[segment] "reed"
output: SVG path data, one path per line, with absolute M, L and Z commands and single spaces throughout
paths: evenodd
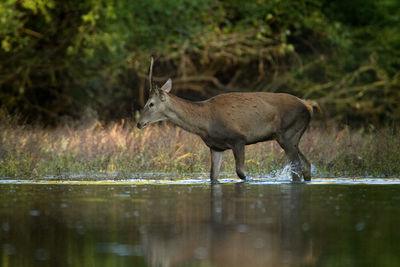
M 49 129 L 43 127 L 17 124 L 14 119 L 4 116 L 0 121 L 0 177 L 31 179 L 50 177 L 60 179 L 102 179 L 109 178 L 122 179 L 135 177 L 148 172 L 155 173 L 164 172 L 180 174 L 198 172 L 208 173 L 210 165 L 209 150 L 199 137 L 166 123 L 148 127 L 144 130 L 137 130 L 133 122 L 123 121 L 106 125 L 97 122 L 82 126 L 61 126 Z M 300 144 L 301 149 L 315 167 L 314 176 L 400 176 L 400 134 L 393 129 L 368 130 L 362 129 L 352 130 L 348 127 L 341 128 L 332 126 L 323 128 L 314 126 L 307 130 Z M 245 168 L 250 175 L 261 175 L 268 176 L 275 171 L 283 168 L 287 163 L 283 151 L 275 141 L 246 146 Z M 221 170 L 228 176 L 235 177 L 234 160 L 231 151 L 226 151 Z

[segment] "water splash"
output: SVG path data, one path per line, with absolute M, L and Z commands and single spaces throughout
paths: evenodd
M 283 181 L 291 180 L 292 171 L 290 170 L 292 169 L 290 164 L 288 164 L 282 169 L 276 170 L 271 172 L 271 178 L 278 180 Z

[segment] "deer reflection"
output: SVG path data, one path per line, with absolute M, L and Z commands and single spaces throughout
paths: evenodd
M 240 183 L 233 186 L 217 184 L 211 185 L 209 199 L 203 199 L 195 204 L 201 209 L 196 209 L 195 213 L 186 214 L 188 221 L 176 220 L 167 225 L 152 224 L 148 226 L 148 231 L 142 235 L 142 241 L 148 261 L 152 266 L 170 266 L 193 263 L 199 261 L 204 261 L 216 266 L 268 266 L 295 265 L 314 262 L 313 248 L 307 234 L 309 217 L 308 207 L 308 199 L 302 199 L 302 185 L 290 184 L 280 186 L 279 190 L 272 195 L 267 195 L 268 190 L 258 190 L 250 185 Z M 190 206 L 194 203 L 186 203 Z M 192 210 L 188 206 L 187 211 Z

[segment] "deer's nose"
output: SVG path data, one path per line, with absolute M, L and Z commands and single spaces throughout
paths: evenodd
M 143 125 L 139 122 L 137 124 L 137 128 L 142 129 Z

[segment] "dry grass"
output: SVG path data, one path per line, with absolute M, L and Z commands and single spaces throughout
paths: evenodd
M 65 126 L 52 129 L 15 124 L 12 119 L 4 119 L 0 121 L 0 177 L 25 178 L 53 177 L 63 179 L 76 178 L 76 174 L 83 178 L 128 178 L 146 172 L 168 172 L 179 173 L 208 172 L 210 163 L 209 151 L 200 138 L 168 124 L 151 126 L 142 131 L 135 128 L 133 123 L 120 122 L 104 126 L 97 122 L 85 127 L 72 127 Z M 339 129 L 330 126 L 329 129 L 311 128 L 305 134 L 301 143 L 302 150 L 316 168 L 316 174 L 322 176 L 398 176 L 400 171 L 400 134 L 388 129 L 371 132 L 361 130 Z M 287 162 L 283 151 L 276 142 L 265 142 L 246 147 L 246 171 L 254 175 L 267 175 L 275 170 L 281 169 Z M 234 175 L 234 161 L 231 152 L 226 151 L 221 171 Z

